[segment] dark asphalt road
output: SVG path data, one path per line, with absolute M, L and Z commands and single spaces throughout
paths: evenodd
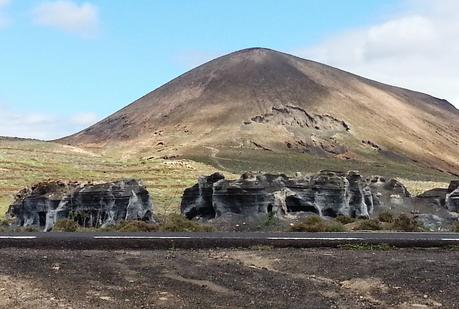
M 459 245 L 459 234 L 449 233 L 398 233 L 394 232 L 384 233 L 380 232 L 332 233 L 160 233 L 155 233 L 0 233 L 0 248 L 13 247 L 17 248 L 56 249 L 154 249 L 177 248 L 211 248 L 215 247 L 226 248 L 239 248 L 263 245 L 278 247 L 335 247 L 347 244 L 386 244 L 398 247 L 441 247 Z

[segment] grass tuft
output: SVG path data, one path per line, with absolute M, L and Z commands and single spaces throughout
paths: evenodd
M 422 229 L 416 221 L 415 219 L 405 214 L 402 214 L 395 218 L 392 224 L 392 229 L 397 231 L 408 232 L 417 232 L 422 231 Z
M 355 218 L 348 217 L 346 216 L 341 216 L 343 215 L 336 217 L 335 220 L 340 223 L 344 225 L 347 224 L 355 222 Z
M 169 215 L 160 217 L 160 225 L 159 230 L 165 232 L 214 232 L 215 228 L 211 226 L 198 223 L 195 221 L 190 220 L 181 215 L 177 214 L 171 214 Z
M 125 220 L 127 221 L 122 221 L 120 222 L 116 225 L 114 227 L 116 232 L 154 232 L 158 231 L 158 225 L 142 221 L 134 220 Z
M 387 211 L 385 211 L 380 214 L 379 213 L 378 219 L 379 221 L 388 223 L 392 223 L 394 222 L 394 218 L 393 214 Z
M 77 232 L 80 227 L 78 223 L 72 220 L 67 219 L 63 219 L 56 222 L 52 230 L 55 232 Z
M 358 222 L 357 226 L 354 227 L 354 230 L 370 230 L 374 231 L 378 230 L 382 230 L 383 228 L 382 224 L 377 220 L 375 219 L 369 219 L 365 220 L 362 220 Z
M 294 232 L 344 232 L 345 230 L 343 224 L 339 222 L 327 221 L 324 220 L 318 216 L 310 216 L 300 220 L 298 223 L 294 224 L 290 227 L 289 231 Z

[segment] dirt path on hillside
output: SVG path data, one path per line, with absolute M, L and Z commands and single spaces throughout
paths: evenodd
M 210 146 L 206 146 L 205 148 L 210 150 L 211 151 L 210 156 L 215 163 L 218 168 L 223 170 L 227 170 L 226 169 L 219 161 L 217 156 L 219 152 L 219 149 Z

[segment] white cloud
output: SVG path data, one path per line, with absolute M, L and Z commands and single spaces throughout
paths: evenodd
M 94 123 L 99 119 L 95 113 L 84 113 L 67 116 L 30 112 L 19 112 L 0 104 L 0 136 L 5 136 L 31 138 L 46 140 L 49 140 L 58 138 L 75 133 Z
M 50 27 L 70 33 L 76 34 L 85 37 L 93 37 L 99 32 L 99 18 L 98 9 L 95 5 L 86 2 L 81 4 L 78 4 L 69 0 L 45 1 L 33 10 L 33 21 L 38 25 Z
M 407 0 L 407 10 L 380 23 L 361 29 L 355 29 L 338 35 L 315 46 L 294 51 L 297 55 L 332 65 L 375 80 L 431 94 L 448 100 L 459 107 L 459 33 L 459 1 L 443 0 Z

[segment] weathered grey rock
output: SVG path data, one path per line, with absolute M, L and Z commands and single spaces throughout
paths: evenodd
M 457 218 L 451 215 L 447 215 L 442 217 L 438 215 L 432 214 L 418 214 L 414 216 L 417 223 L 425 229 L 429 231 L 449 231 L 452 225 L 457 222 Z
M 448 192 L 450 193 L 454 191 L 459 188 L 459 180 L 455 180 L 451 181 L 448 188 Z
M 373 176 L 367 180 L 368 185 L 372 194 L 374 209 L 375 214 L 386 211 L 405 212 L 410 212 L 413 208 L 413 200 L 409 191 L 402 183 L 395 179 L 386 180 L 386 178 L 379 176 Z
M 244 173 L 240 179 L 235 181 L 221 180 L 213 184 L 212 204 L 215 211 L 215 215 L 218 217 L 227 212 L 241 214 L 248 216 L 263 213 L 277 212 L 279 210 L 275 207 L 275 198 L 273 193 L 284 188 L 287 177 L 283 175 L 256 174 Z
M 215 173 L 209 176 L 200 176 L 198 179 L 198 183 L 193 186 L 193 187 L 185 189 L 182 197 L 181 208 L 181 213 L 185 215 L 189 219 L 193 218 L 197 216 L 202 217 L 208 219 L 215 217 L 215 210 L 212 205 L 213 185 L 216 182 L 225 178 L 221 173 Z
M 257 174 L 245 173 L 237 180 L 226 180 L 221 174 L 216 174 L 206 177 L 201 177 L 196 185 L 185 190 L 182 200 L 181 211 L 188 218 L 198 217 L 208 219 L 219 217 L 228 213 L 240 214 L 246 217 L 272 213 L 279 216 L 303 212 L 315 213 L 321 216 L 335 217 L 339 215 L 368 218 L 374 211 L 374 202 L 377 198 L 373 193 L 365 180 L 356 172 L 343 173 L 330 171 L 323 171 L 315 175 L 305 177 L 298 175 L 294 178 L 290 178 L 285 175 Z
M 47 231 L 51 230 L 56 222 L 63 219 L 71 219 L 86 227 L 99 227 L 113 224 L 121 220 L 151 220 L 152 212 L 152 203 L 148 192 L 140 181 L 134 180 L 123 180 L 115 182 L 102 184 L 80 184 L 76 182 L 63 182 L 59 181 L 43 182 L 19 192 L 14 203 L 10 206 L 7 215 L 16 219 L 16 225 L 26 227 L 31 226 L 40 227 Z
M 456 189 L 446 195 L 446 206 L 449 211 L 454 212 L 459 212 L 459 188 Z

